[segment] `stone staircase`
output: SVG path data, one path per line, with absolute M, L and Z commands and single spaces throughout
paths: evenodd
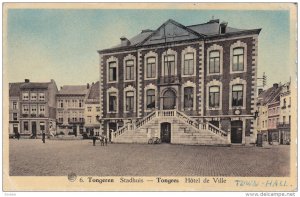
M 112 141 L 115 143 L 147 143 L 151 137 L 160 137 L 160 123 L 167 122 L 171 123 L 171 143 L 174 144 L 204 145 L 229 145 L 228 137 L 226 132 L 222 130 L 207 122 L 199 122 L 188 116 L 182 112 L 175 110 L 162 110 L 160 111 L 154 111 L 136 123 L 128 124 L 114 132 L 112 136 Z

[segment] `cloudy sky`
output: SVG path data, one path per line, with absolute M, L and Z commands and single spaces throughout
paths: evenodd
M 288 81 L 291 74 L 291 64 L 296 60 L 291 60 L 289 55 L 291 51 L 290 46 L 290 20 L 289 11 L 285 10 L 277 11 L 267 10 L 263 11 L 205 10 L 131 10 L 78 9 L 74 10 L 60 9 L 9 9 L 7 17 L 7 56 L 5 56 L 4 72 L 9 82 L 18 82 L 28 78 L 32 81 L 48 81 L 54 78 L 58 86 L 73 84 L 84 84 L 99 80 L 98 72 L 99 68 L 99 58 L 97 50 L 111 47 L 119 43 L 121 35 L 130 38 L 141 32 L 142 29 L 156 29 L 163 23 L 169 19 L 173 19 L 178 22 L 184 25 L 190 25 L 204 23 L 213 17 L 218 18 L 222 21 L 227 21 L 229 26 L 243 29 L 262 28 L 259 38 L 259 42 L 258 77 L 265 71 L 268 77 L 268 86 L 275 82 L 284 82 Z

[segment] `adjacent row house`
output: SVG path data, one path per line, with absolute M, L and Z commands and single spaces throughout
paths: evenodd
M 267 89 L 264 91 L 261 90 L 259 96 L 258 94 L 257 103 L 258 114 L 257 123 L 257 132 L 262 134 L 262 140 L 271 144 L 290 144 L 290 129 L 291 113 L 291 109 L 290 82 L 283 85 L 275 83 L 272 87 Z
M 10 135 L 14 135 L 15 133 L 19 133 L 22 135 L 30 136 L 34 138 L 39 135 L 43 132 L 47 132 L 49 134 L 53 134 L 56 129 L 56 101 L 55 97 L 57 92 L 58 92 L 56 84 L 54 80 L 47 82 L 42 83 L 32 82 L 31 83 L 29 79 L 25 79 L 25 82 L 15 83 L 9 83 L 9 97 L 10 125 Z

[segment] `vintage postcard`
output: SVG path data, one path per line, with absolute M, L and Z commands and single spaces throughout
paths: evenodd
M 3 3 L 3 192 L 30 191 L 233 191 L 256 192 L 284 192 L 292 197 L 297 190 L 297 37 L 297 3 Z

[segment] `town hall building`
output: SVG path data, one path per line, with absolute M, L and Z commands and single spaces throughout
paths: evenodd
M 160 137 L 161 142 L 179 144 L 221 145 L 254 143 L 256 139 L 253 127 L 254 122 L 257 72 L 258 38 L 261 29 L 252 29 L 248 30 L 229 27 L 227 23 L 214 19 L 202 24 L 186 26 L 170 19 L 155 30 L 144 30 L 139 34 L 130 39 L 122 36 L 120 45 L 107 49 L 99 50 L 100 60 L 100 80 L 99 84 L 100 100 L 99 118 L 100 122 L 100 129 L 112 142 L 147 143 L 151 137 Z

